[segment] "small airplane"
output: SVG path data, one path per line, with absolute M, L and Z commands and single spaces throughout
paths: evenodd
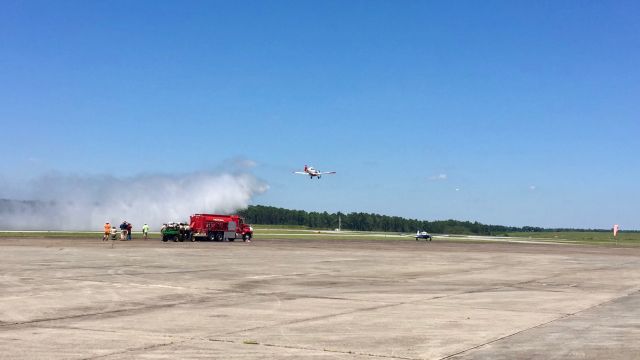
M 432 240 L 432 236 L 425 231 L 417 231 L 416 235 L 415 236 L 416 241 L 423 239 L 426 241 L 430 241 Z
M 311 180 L 314 176 L 320 179 L 321 175 L 330 174 L 336 174 L 336 172 L 334 171 L 326 172 L 322 172 L 310 166 L 305 165 L 304 167 L 304 171 L 301 172 L 299 171 L 293 173 L 296 174 L 309 175 L 309 176 Z

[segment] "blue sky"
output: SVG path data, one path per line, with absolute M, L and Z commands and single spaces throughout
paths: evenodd
M 224 170 L 230 159 L 249 159 L 258 165 L 251 171 L 271 187 L 252 203 L 316 211 L 362 211 L 432 220 L 449 218 L 507 225 L 607 228 L 616 223 L 627 229 L 640 229 L 639 152 L 640 36 L 640 3 L 633 1 L 594 2 L 590 1 L 172 1 L 2 1 L 0 5 L 0 117 L 3 129 L 0 197 L 11 197 L 11 187 L 51 172 L 90 177 L 107 173 L 120 176 Z M 305 164 L 340 173 L 317 181 L 290 175 Z

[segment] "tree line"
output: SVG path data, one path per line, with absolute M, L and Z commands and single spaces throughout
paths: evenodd
M 314 229 L 337 229 L 339 217 L 341 221 L 341 229 L 360 231 L 376 231 L 414 233 L 419 230 L 442 234 L 493 235 L 500 235 L 512 232 L 576 231 L 610 231 L 598 229 L 547 229 L 540 227 L 527 226 L 519 227 L 496 225 L 489 225 L 476 222 L 452 220 L 440 220 L 432 221 L 402 218 L 403 217 L 357 212 L 347 213 L 309 212 L 301 210 L 292 210 L 270 206 L 252 205 L 239 213 L 249 224 L 302 226 Z

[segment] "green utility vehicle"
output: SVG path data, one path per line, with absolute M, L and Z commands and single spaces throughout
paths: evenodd
M 161 231 L 162 241 L 165 242 L 172 240 L 175 242 L 182 242 L 186 239 L 191 239 L 191 233 L 190 229 L 188 225 L 184 223 L 176 223 L 172 222 L 172 223 L 163 224 Z

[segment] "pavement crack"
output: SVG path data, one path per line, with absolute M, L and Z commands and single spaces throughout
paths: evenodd
M 180 344 L 185 342 L 189 340 L 185 340 L 181 341 L 173 341 L 165 343 L 155 344 L 145 346 L 141 347 L 128 348 L 120 351 L 114 352 L 107 354 L 94 356 L 80 359 L 83 360 L 90 360 L 104 358 L 112 356 L 117 355 L 138 351 L 145 351 L 172 345 L 176 344 Z
M 105 316 L 110 317 L 137 312 L 144 312 L 158 309 L 169 308 L 181 305 L 200 303 L 211 301 L 211 299 L 203 298 L 199 298 L 193 300 L 163 304 L 128 308 L 115 310 L 97 312 L 78 314 L 56 317 L 35 319 L 27 321 L 17 322 L 8 322 L 0 325 L 0 328 L 6 328 L 16 326 L 36 324 L 46 322 L 63 320 L 74 319 L 80 319 L 88 317 Z
M 124 273 L 104 274 L 100 274 L 84 275 L 68 277 L 56 277 L 56 279 L 69 279 L 74 280 L 84 278 L 106 277 L 113 276 L 128 276 L 151 275 L 159 275 L 178 274 L 197 273 L 215 271 L 219 271 L 219 268 L 212 268 L 210 269 L 188 270 L 167 271 L 151 272 L 140 272 Z
M 370 307 L 362 308 L 336 313 L 305 318 L 301 319 L 292 320 L 275 324 L 272 324 L 243 329 L 234 331 L 227 334 L 235 334 L 267 328 L 276 326 L 280 326 L 291 325 L 311 321 L 316 321 L 330 318 L 339 316 L 352 314 L 360 312 L 377 310 L 385 308 L 398 306 L 403 305 L 408 303 L 391 303 L 393 304 L 388 304 Z
M 261 343 L 260 342 L 248 344 L 254 346 L 260 346 L 299 350 L 319 352 L 325 352 L 348 355 L 353 355 L 370 357 L 375 358 L 393 359 L 404 360 L 423 360 L 420 358 L 416 358 L 399 356 L 379 354 L 367 353 L 355 351 L 346 350 L 328 349 L 325 348 L 321 349 L 310 347 L 303 346 L 287 345 L 268 343 Z M 247 345 L 247 344 L 243 342 L 221 339 L 207 339 L 208 341 L 229 343 Z

